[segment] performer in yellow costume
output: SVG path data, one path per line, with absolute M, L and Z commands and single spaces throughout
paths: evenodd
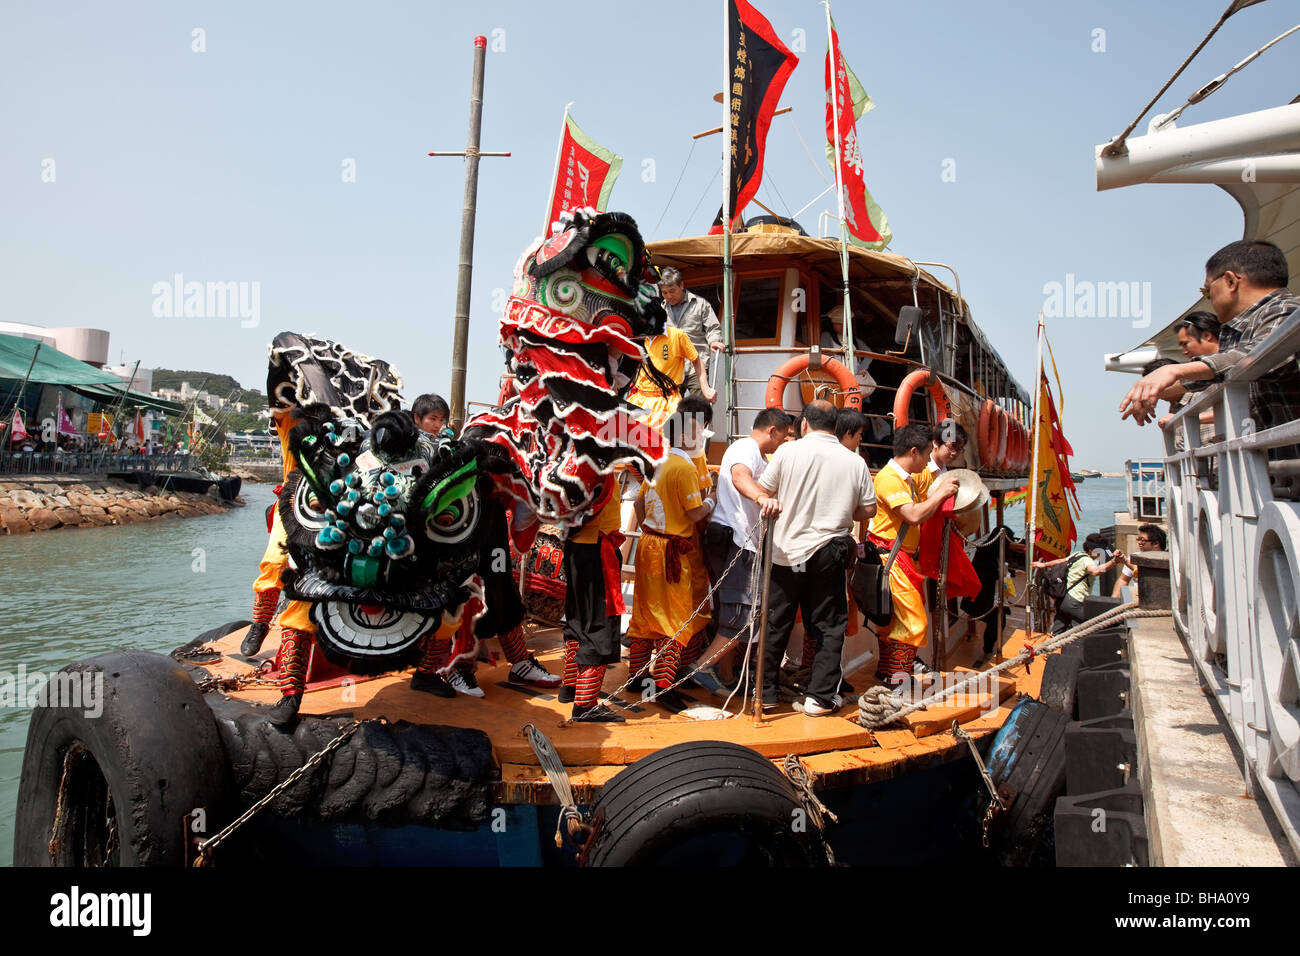
M 911 675 L 918 649 L 925 644 L 927 627 L 924 580 L 916 566 L 915 559 L 920 540 L 920 525 L 940 508 L 945 499 L 956 493 L 957 483 L 953 477 L 925 478 L 929 493 L 920 489 L 914 476 L 926 468 L 931 444 L 931 428 L 919 422 L 898 428 L 894 437 L 894 457 L 876 473 L 874 482 L 878 509 L 869 528 L 869 541 L 885 556 L 892 548 L 899 534 L 903 534 L 902 544 L 889 571 L 890 590 L 893 604 L 893 615 L 887 627 L 878 631 L 880 654 L 876 678 L 888 684 L 898 675 Z
M 674 712 L 683 709 L 687 702 L 672 688 L 684 646 L 707 625 L 711 615 L 707 605 L 697 610 L 708 588 L 707 572 L 696 536 L 695 523 L 711 514 L 713 502 L 702 498 L 692 450 L 702 441 L 707 419 L 698 406 L 708 404 L 699 398 L 688 398 L 665 423 L 664 433 L 673 448 L 653 483 L 644 482 L 635 507 L 642 534 L 637 550 L 633 615 L 628 628 L 629 648 L 629 672 L 640 686 L 639 672 L 646 668 L 652 649 L 658 649 L 654 670 L 655 700 Z
M 676 409 L 681 399 L 687 364 L 694 363 L 706 400 L 716 398 L 716 393 L 707 383 L 703 360 L 685 331 L 669 326 L 665 332 L 648 340 L 645 348 L 650 363 L 676 387 L 669 392 L 643 368 L 627 395 L 627 401 L 652 413 L 643 421 L 655 428 L 660 428 Z
M 281 574 L 289 562 L 285 546 L 285 534 L 277 505 L 273 503 L 269 540 L 259 565 L 259 574 L 254 583 L 253 623 L 240 647 L 242 655 L 251 656 L 258 652 L 269 631 L 281 594 Z M 314 627 L 309 618 L 310 602 L 289 601 L 280 617 L 283 644 L 285 629 L 303 633 L 307 636 L 302 641 L 303 668 Z M 288 433 L 294 422 L 294 408 L 274 408 L 271 417 L 279 438 L 283 465 L 282 482 L 297 467 L 288 445 Z M 296 635 L 291 635 L 295 641 L 299 639 Z

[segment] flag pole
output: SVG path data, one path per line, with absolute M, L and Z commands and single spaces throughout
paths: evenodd
M 828 42 L 828 53 L 831 63 L 831 88 L 828 92 L 831 98 L 834 130 L 835 175 L 840 236 L 840 251 L 843 304 L 843 340 L 845 364 L 851 376 L 856 374 L 850 295 L 845 203 L 842 176 L 842 144 L 840 134 L 839 109 L 839 73 L 841 62 L 840 51 L 837 44 L 833 42 L 833 27 L 828 0 L 824 0 L 826 15 Z
M 1034 427 L 1032 447 L 1032 466 L 1027 511 L 1026 557 L 1026 607 L 1030 636 L 1035 632 L 1035 614 L 1031 591 L 1034 581 L 1033 556 L 1039 483 L 1038 479 L 1039 451 L 1041 436 L 1040 406 L 1042 390 L 1044 325 L 1042 310 L 1037 318 L 1037 347 L 1034 406 Z
M 722 419 L 726 424 L 726 441 L 730 442 L 736 435 L 739 421 L 733 421 L 734 409 L 734 384 L 732 370 L 734 343 L 732 292 L 731 201 L 732 173 L 731 154 L 734 132 L 731 122 L 731 82 L 730 16 L 732 0 L 723 0 L 724 16 L 723 45 L 723 119 L 724 135 L 722 140 L 723 203 L 722 208 L 723 230 L 723 254 L 722 327 L 724 346 L 721 363 L 724 381 Z
M 22 399 L 40 350 L 43 343 L 37 339 L 31 361 L 16 396 L 13 409 L 14 415 L 10 419 L 16 421 L 15 417 L 21 404 Z M 10 438 L 13 435 L 11 424 Z
M 556 156 L 552 184 L 547 196 L 547 205 L 541 237 L 545 240 L 550 236 L 551 222 L 551 210 L 558 185 L 558 180 L 562 157 L 563 145 L 567 128 L 568 119 L 573 101 L 565 104 L 560 137 L 557 143 Z

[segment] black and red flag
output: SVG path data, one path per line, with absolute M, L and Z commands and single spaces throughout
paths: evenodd
M 772 117 L 789 76 L 799 60 L 780 40 L 768 20 L 745 0 L 729 0 L 727 19 L 728 57 L 728 85 L 724 92 L 724 100 L 730 112 L 725 122 L 729 125 L 730 160 L 727 166 L 732 223 L 754 196 L 761 182 L 765 141 Z

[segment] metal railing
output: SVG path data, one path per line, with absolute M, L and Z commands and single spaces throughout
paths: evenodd
M 1300 443 L 1300 420 L 1259 430 L 1251 408 L 1251 383 L 1300 352 L 1300 324 L 1275 330 L 1229 373 L 1225 382 L 1207 389 L 1176 413 L 1164 432 L 1172 605 L 1176 627 L 1186 641 L 1200 676 L 1216 697 L 1242 753 L 1246 782 L 1265 796 L 1293 847 L 1300 851 L 1300 632 L 1295 603 L 1300 589 L 1300 504 L 1283 499 L 1270 481 L 1269 450 Z M 1213 409 L 1216 434 L 1203 439 L 1198 415 Z
M 65 453 L 32 451 L 0 453 L 0 474 L 24 475 L 63 474 L 99 474 L 121 471 L 173 471 L 186 470 L 192 467 L 192 456 L 185 454 L 144 455 L 105 453 L 101 451 L 88 451 Z

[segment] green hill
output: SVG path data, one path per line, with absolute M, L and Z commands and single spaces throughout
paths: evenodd
M 236 388 L 242 392 L 234 400 L 248 403 L 251 411 L 256 411 L 266 406 L 265 397 L 259 390 L 253 389 L 244 390 L 238 381 L 231 376 L 219 373 L 191 370 L 174 370 L 158 368 L 153 370 L 152 383 L 153 389 L 169 389 L 180 390 L 182 383 L 188 382 L 192 388 L 205 390 L 211 394 L 223 397 L 229 396 Z

